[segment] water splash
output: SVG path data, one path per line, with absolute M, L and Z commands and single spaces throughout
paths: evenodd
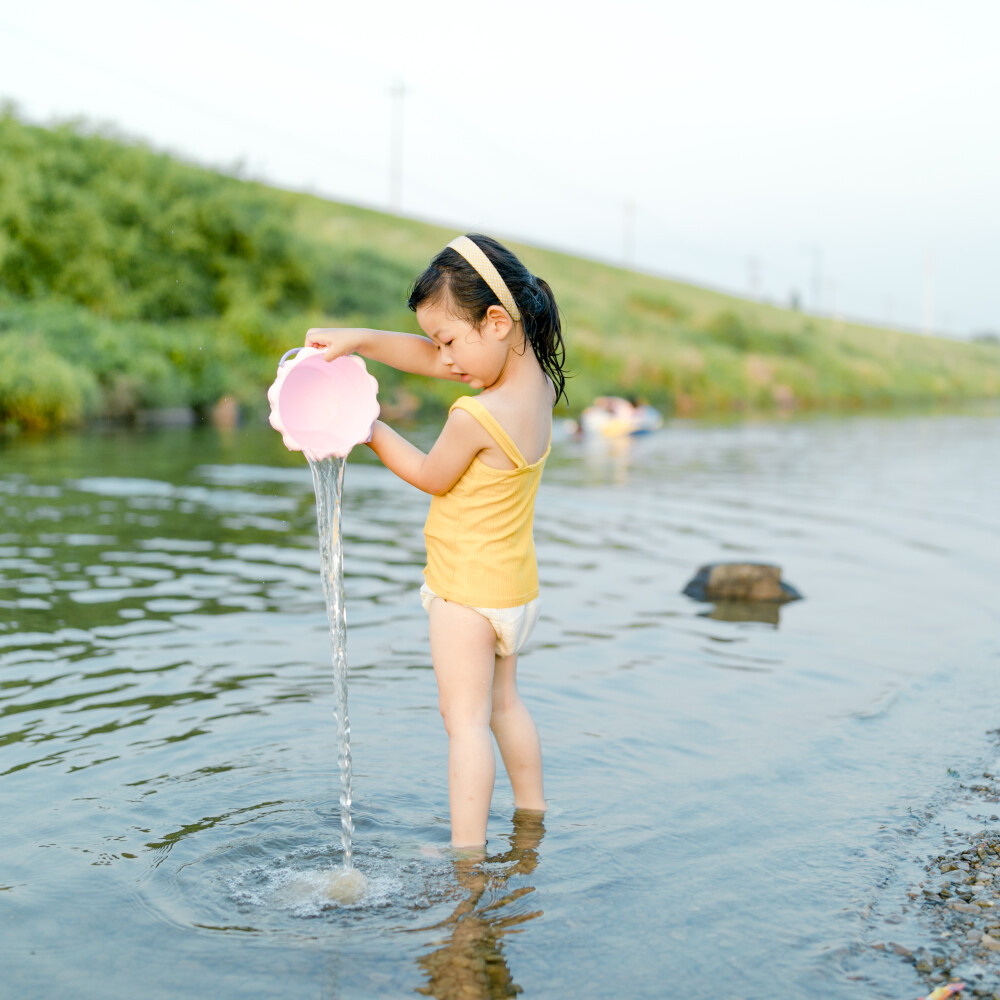
M 332 648 L 336 720 L 338 735 L 338 757 L 340 777 L 341 836 L 344 869 L 353 870 L 352 838 L 354 830 L 352 816 L 352 765 L 347 697 L 346 618 L 343 582 L 343 554 L 341 524 L 341 506 L 345 461 L 343 457 L 330 457 L 319 461 L 309 460 L 316 499 L 322 584 L 327 610 Z

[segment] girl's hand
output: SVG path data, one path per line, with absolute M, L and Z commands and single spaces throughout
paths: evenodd
M 312 328 L 307 331 L 305 342 L 305 346 L 324 350 L 324 359 L 329 362 L 340 356 L 358 353 L 364 339 L 364 331 L 356 329 L 344 328 Z

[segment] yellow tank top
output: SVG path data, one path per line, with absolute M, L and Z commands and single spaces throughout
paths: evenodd
M 450 491 L 432 499 L 424 530 L 428 562 L 424 572 L 427 585 L 440 597 L 473 607 L 501 608 L 518 607 L 539 596 L 538 575 L 532 529 L 535 500 L 543 468 L 550 449 L 534 463 L 527 464 L 513 440 L 478 398 L 465 396 L 455 401 L 450 409 L 466 409 L 489 433 L 516 467 L 512 469 L 494 469 L 476 457 Z

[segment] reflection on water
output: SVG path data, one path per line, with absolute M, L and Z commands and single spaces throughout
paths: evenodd
M 503 950 L 503 937 L 543 914 L 539 909 L 526 909 L 524 900 L 536 890 L 523 881 L 538 865 L 538 848 L 544 834 L 543 814 L 518 809 L 514 815 L 509 851 L 482 860 L 457 857 L 453 863 L 459 901 L 450 915 L 430 929 L 442 935 L 443 940 L 417 961 L 427 976 L 427 985 L 416 991 L 443 1000 L 486 1000 L 514 996 L 524 991 L 515 983 Z
M 359 454 L 346 469 L 343 544 L 351 694 L 355 863 L 372 890 L 358 906 L 309 897 L 312 874 L 342 864 L 334 698 L 309 469 L 268 428 L 65 437 L 0 445 L 0 796 L 7 821 L 0 870 L 5 917 L 0 954 L 11 995 L 108 999 L 189 995 L 400 998 L 418 982 L 432 995 L 544 995 L 653 997 L 692 981 L 703 994 L 776 999 L 920 996 L 928 991 L 911 966 L 878 942 L 920 946 L 921 924 L 900 913 L 890 933 L 876 921 L 918 834 L 930 852 L 958 778 L 982 773 L 1000 692 L 995 566 L 1000 565 L 1000 419 L 992 415 L 720 425 L 682 423 L 612 450 L 556 440 L 538 500 L 535 529 L 543 586 L 542 619 L 519 665 L 519 684 L 541 730 L 549 801 L 545 836 L 519 820 L 511 833 L 512 793 L 499 781 L 488 833 L 491 845 L 510 836 L 510 851 L 467 866 L 434 855 L 448 844 L 446 757 L 419 590 L 426 499 Z M 780 620 L 690 600 L 681 591 L 699 565 L 741 561 L 777 563 L 809 599 L 780 607 Z
M 722 601 L 716 601 L 710 611 L 699 612 L 701 615 L 721 621 L 738 622 L 746 621 L 770 624 L 775 626 L 779 625 L 782 605 L 776 602 Z

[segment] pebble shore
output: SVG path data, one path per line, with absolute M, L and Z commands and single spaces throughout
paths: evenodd
M 927 986 L 927 994 L 948 983 L 963 982 L 966 988 L 958 995 L 966 1000 L 1000 1000 L 1000 816 L 985 817 L 992 825 L 971 835 L 953 837 L 946 851 L 932 858 L 926 865 L 926 877 L 906 894 L 920 910 L 923 925 L 929 929 L 932 943 L 912 950 L 896 942 L 881 943 L 875 947 L 891 951 L 911 962 Z M 987 772 L 981 781 L 963 788 L 983 803 L 1000 803 L 1000 779 Z

